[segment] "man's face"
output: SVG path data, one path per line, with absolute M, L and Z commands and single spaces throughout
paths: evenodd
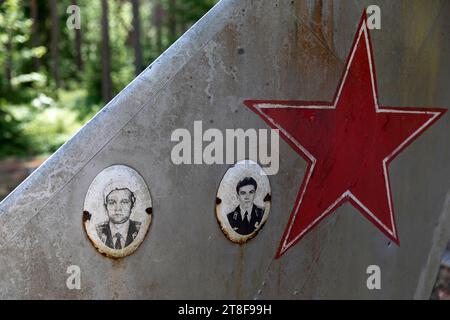
M 126 222 L 129 218 L 131 214 L 131 210 L 133 205 L 132 202 L 131 191 L 126 189 L 122 190 L 114 190 L 107 196 L 106 201 L 106 206 L 107 212 L 111 222 L 117 224 L 121 224 Z
M 252 204 L 253 204 L 256 193 L 255 192 L 255 187 L 252 185 L 248 185 L 241 187 L 238 192 L 238 198 L 242 206 L 248 206 Z

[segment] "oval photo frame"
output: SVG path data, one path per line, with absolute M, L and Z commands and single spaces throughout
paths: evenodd
M 267 221 L 271 207 L 271 189 L 268 177 L 257 163 L 250 160 L 243 160 L 238 162 L 227 170 L 220 183 L 217 194 L 216 199 L 215 213 L 220 227 L 225 236 L 231 241 L 238 244 L 243 244 L 255 237 Z
M 94 178 L 86 194 L 83 212 L 83 224 L 88 237 L 92 244 L 100 253 L 112 258 L 123 258 L 134 252 L 144 240 L 148 232 L 152 218 L 152 201 L 150 192 L 145 181 L 137 171 L 125 165 L 113 165 L 103 170 Z

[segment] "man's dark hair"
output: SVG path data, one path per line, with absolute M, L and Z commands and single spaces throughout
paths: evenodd
M 239 189 L 247 185 L 253 185 L 256 191 L 257 187 L 257 182 L 251 177 L 246 177 L 244 178 L 238 182 L 237 186 L 236 187 L 236 191 L 238 195 L 239 193 Z
M 131 202 L 131 208 L 133 208 L 136 201 L 136 198 L 134 194 L 130 189 L 126 188 L 116 188 L 112 190 L 107 194 L 109 195 L 106 195 L 105 200 L 104 206 L 106 207 L 107 205 L 107 200 L 110 194 L 115 191 L 120 191 L 125 190 L 129 191 L 129 198 Z

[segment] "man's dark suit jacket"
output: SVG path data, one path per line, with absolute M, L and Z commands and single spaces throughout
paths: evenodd
M 242 219 L 241 213 L 240 206 L 236 207 L 234 211 L 226 215 L 230 224 L 234 231 L 242 235 L 247 235 L 255 231 L 256 227 L 258 227 L 254 225 L 258 224 L 258 226 L 261 222 L 264 212 L 263 208 L 258 207 L 254 204 L 251 214 L 250 223 L 246 218 Z
M 114 249 L 113 238 L 109 224 L 109 220 L 108 222 L 101 223 L 96 226 L 96 229 L 99 237 L 103 242 L 105 245 L 113 249 Z M 139 231 L 142 222 L 134 221 L 130 219 L 130 221 L 127 235 L 126 239 L 125 246 L 126 247 L 133 242 L 137 235 Z

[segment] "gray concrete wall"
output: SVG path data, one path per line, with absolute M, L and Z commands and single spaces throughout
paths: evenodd
M 113 298 L 276 298 L 296 299 L 323 298 L 428 298 L 438 268 L 439 258 L 448 237 L 450 176 L 449 117 L 445 116 L 395 159 L 389 167 L 393 199 L 401 245 L 391 244 L 385 236 L 349 204 L 342 206 L 278 260 L 273 259 L 306 169 L 306 163 L 284 141 L 280 141 L 280 172 L 270 178 L 273 208 L 267 224 L 257 237 L 244 246 L 235 245 L 225 238 L 218 226 L 214 211 L 216 191 L 228 165 L 173 165 L 170 159 L 172 131 L 177 128 L 192 129 L 194 120 L 203 120 L 203 128 L 268 128 L 261 119 L 242 104 L 245 99 L 269 99 L 332 100 L 364 7 L 376 3 L 382 8 L 382 29 L 371 32 L 381 105 L 450 107 L 450 101 L 450 18 L 450 2 L 446 0 L 423 1 L 322 1 L 280 0 L 223 0 L 114 99 L 72 139 L 59 150 L 0 205 L 0 298 L 108 299 Z M 146 239 L 134 254 L 122 260 L 113 260 L 100 255 L 88 240 L 82 225 L 83 202 L 89 185 L 101 170 L 113 164 L 125 164 L 137 170 L 148 184 L 153 199 L 153 221 Z M 366 287 L 366 267 L 372 264 L 380 265 L 382 272 L 382 289 L 370 291 Z M 81 290 L 66 289 L 67 267 L 73 264 L 81 267 Z

